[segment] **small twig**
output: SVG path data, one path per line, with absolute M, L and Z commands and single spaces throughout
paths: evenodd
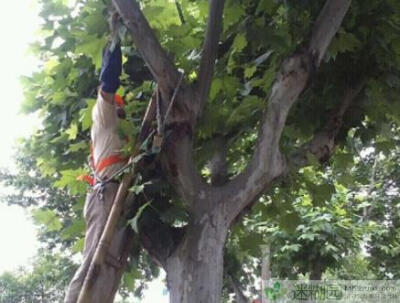
M 178 1 L 179 0 L 175 0 L 175 3 L 178 13 L 181 23 L 184 24 L 186 23 L 184 17 L 181 5 Z

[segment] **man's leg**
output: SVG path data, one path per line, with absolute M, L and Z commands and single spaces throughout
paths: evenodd
M 91 287 L 91 291 L 93 295 L 91 299 L 92 302 L 101 303 L 113 303 L 115 295 L 118 290 L 121 278 L 127 264 L 128 257 L 131 252 L 133 243 L 133 230 L 126 226 L 126 220 L 129 218 L 132 211 L 132 203 L 134 202 L 133 195 L 129 195 L 125 202 L 124 208 L 122 212 L 121 217 L 118 223 L 107 253 L 106 252 L 104 263 L 101 267 Z
M 124 270 L 126 260 L 122 260 L 121 258 L 125 243 L 127 243 L 128 235 L 127 227 L 118 226 L 110 245 L 110 249 L 106 255 L 104 263 L 102 266 L 92 287 L 92 302 L 101 303 L 112 303 L 118 288 L 122 271 Z
M 63 303 L 76 303 L 83 283 L 90 265 L 93 256 L 102 233 L 118 187 L 118 184 L 106 184 L 104 191 L 103 196 L 99 195 L 94 192 L 89 195 L 85 204 L 84 215 L 86 223 L 85 246 L 83 254 L 84 258 L 82 263 L 71 281 L 65 298 Z

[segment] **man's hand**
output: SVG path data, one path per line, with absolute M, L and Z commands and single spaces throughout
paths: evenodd
M 102 66 L 100 75 L 101 89 L 104 92 L 114 94 L 117 90 L 120 84 L 119 78 L 121 74 L 122 70 L 122 57 L 120 45 L 117 45 L 112 53 L 107 46 L 103 52 Z

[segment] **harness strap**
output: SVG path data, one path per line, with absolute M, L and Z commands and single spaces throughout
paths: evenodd
M 107 167 L 117 163 L 126 162 L 127 160 L 127 159 L 122 157 L 119 155 L 113 155 L 103 159 L 96 165 L 96 169 L 95 170 L 97 174 Z
M 100 172 L 107 167 L 115 164 L 118 163 L 126 162 L 127 160 L 128 159 L 122 157 L 119 155 L 115 155 L 104 158 L 100 161 L 96 166 L 94 173 L 95 176 Z M 85 182 L 92 186 L 96 185 L 96 179 L 98 179 L 98 177 L 95 178 L 87 174 L 83 175 L 81 175 L 76 178 L 78 179 L 76 180 Z

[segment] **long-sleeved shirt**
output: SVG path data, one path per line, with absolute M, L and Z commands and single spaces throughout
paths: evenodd
M 91 130 L 92 150 L 92 154 L 95 167 L 103 160 L 111 156 L 119 155 L 122 147 L 122 143 L 118 133 L 118 118 L 114 104 L 107 102 L 101 92 L 99 90 L 97 101 L 92 110 L 92 119 L 93 121 Z M 124 162 L 119 162 L 106 167 L 99 172 L 96 172 L 96 176 L 102 179 L 110 176 L 123 166 Z

